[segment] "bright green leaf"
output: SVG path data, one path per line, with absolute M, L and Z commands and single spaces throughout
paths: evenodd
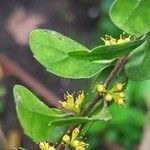
M 51 120 L 49 125 L 58 125 L 56 126 L 60 125 L 60 121 L 61 123 L 61 125 L 72 125 L 86 123 L 91 121 L 95 121 L 99 119 L 94 119 L 86 117 L 81 117 L 73 116 L 75 117 L 71 117 L 59 119 L 52 121 Z
M 62 132 L 66 130 L 66 127 L 62 126 L 57 127 L 53 125 L 51 126 L 49 126 L 49 122 L 58 118 L 66 116 L 67 115 L 57 109 L 51 109 L 42 102 L 28 90 L 25 87 L 18 85 L 14 87 L 14 93 L 16 105 L 17 114 L 20 122 L 24 130 L 25 134 L 26 134 L 36 142 L 47 141 L 55 142 L 59 140 L 61 137 L 60 131 L 61 132 Z
M 40 29 L 39 30 L 35 30 L 30 34 L 30 38 L 29 43 L 30 41 L 30 46 L 34 54 L 34 56 L 42 65 L 46 67 L 47 70 L 57 75 L 62 77 L 79 79 L 80 78 L 89 78 L 93 76 L 102 70 L 109 65 L 110 61 L 92 61 L 81 59 L 77 59 L 69 56 L 68 53 L 76 51 L 89 51 L 87 48 L 76 42 L 56 32 Z
M 150 7 L 150 0 L 115 0 L 115 1 L 112 6 L 110 10 L 110 16 L 113 22 L 120 28 L 126 32 L 135 35 L 142 35 L 150 31 L 150 17 L 149 13 Z
M 109 111 L 108 107 L 103 107 L 101 111 L 97 111 L 99 112 L 97 113 L 92 116 L 93 119 L 97 119 L 107 121 L 113 118 L 112 117 L 112 116 L 110 112 Z
M 139 40 L 137 41 L 129 42 L 122 44 L 106 45 L 104 45 L 96 47 L 90 51 L 76 51 L 67 53 L 70 55 L 68 56 L 70 56 L 77 59 L 81 59 L 93 61 L 99 60 L 103 60 L 107 59 L 105 60 L 116 58 L 118 58 L 129 53 L 134 49 L 140 45 L 141 43 L 142 45 L 143 40 Z
M 38 142 L 45 141 L 56 142 L 62 138 L 62 136 L 61 132 L 65 132 L 68 126 L 70 125 L 74 125 L 86 123 L 95 121 L 102 120 L 101 118 L 92 118 L 86 117 L 74 116 L 70 113 L 66 113 L 58 109 L 52 108 L 50 108 L 47 106 L 42 102 L 26 88 L 20 85 L 16 85 L 14 89 L 14 93 L 16 105 L 17 114 L 22 127 L 23 127 L 25 134 L 29 136 L 29 137 L 33 139 L 33 141 Z
M 125 71 L 127 75 L 129 78 L 130 79 L 134 81 L 141 81 L 146 80 L 150 78 L 150 68 L 149 70 L 150 62 L 150 37 L 147 37 L 146 41 L 140 46 L 134 50 L 130 53 L 129 58 L 125 67 Z

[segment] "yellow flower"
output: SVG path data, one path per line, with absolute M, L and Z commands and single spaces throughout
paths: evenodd
M 124 102 L 125 94 L 122 92 L 116 92 L 115 94 L 114 92 L 113 98 L 116 104 L 117 103 L 119 105 L 124 105 L 125 103 Z
M 74 149 L 76 150 L 85 150 L 85 147 L 79 146 Z
M 80 92 L 77 98 L 74 98 L 72 94 L 69 94 L 68 91 L 66 95 L 65 93 L 64 99 L 67 101 L 64 102 L 60 101 L 60 102 L 65 109 L 72 111 L 76 113 L 80 113 L 81 106 L 84 100 L 84 93 L 82 90 L 81 94 Z
M 125 96 L 126 95 L 122 92 L 118 93 L 120 97 L 120 98 L 124 98 Z
M 84 96 L 84 92 L 82 90 L 81 95 L 80 93 L 76 99 L 75 103 L 75 107 L 76 109 L 80 109 L 81 106 L 83 102 L 85 97 Z
M 80 131 L 79 128 L 75 128 L 72 132 L 71 141 L 72 142 L 76 139 L 79 134 Z
M 111 45 L 116 44 L 117 40 L 111 37 L 112 36 L 105 35 L 105 38 L 101 38 L 105 43 L 105 45 Z
M 121 99 L 118 99 L 117 103 L 118 105 L 122 105 L 123 106 L 125 104 L 123 98 L 119 98 Z
M 72 145 L 73 148 L 74 146 L 75 150 L 85 150 L 85 149 L 87 145 L 87 144 L 82 141 L 75 140 Z
M 123 88 L 124 84 L 120 83 L 115 84 L 111 89 L 106 89 L 105 85 L 101 84 L 99 84 L 97 85 L 97 89 L 101 94 L 102 92 L 103 99 L 108 102 L 111 102 L 112 100 L 119 105 L 124 105 L 124 100 L 125 96 L 123 90 Z
M 49 150 L 55 150 L 54 146 L 50 146 Z
M 97 86 L 97 90 L 101 93 L 105 93 L 106 91 L 105 85 L 101 84 L 98 84 Z
M 71 106 L 75 105 L 74 104 L 74 99 L 73 95 L 69 94 L 69 92 L 67 92 L 66 96 L 65 94 L 65 99 L 66 99 L 68 104 Z
M 64 135 L 62 140 L 67 144 L 70 144 L 70 137 L 68 135 Z
M 76 140 L 72 142 L 72 146 L 75 147 L 77 147 L 79 145 L 79 141 L 77 140 Z
M 41 142 L 39 145 L 40 149 L 43 150 L 55 150 L 54 146 L 50 146 L 49 144 L 45 142 Z
M 103 98 L 107 101 L 111 101 L 112 99 L 113 98 L 111 94 L 108 94 Z
M 115 87 L 116 91 L 122 91 L 123 87 L 124 84 L 120 83 L 117 83 Z
M 87 145 L 85 142 L 77 140 L 76 139 L 78 136 L 80 131 L 78 127 L 76 128 L 72 131 L 72 133 L 70 137 L 68 136 L 70 135 L 64 135 L 62 140 L 66 143 L 64 144 L 66 144 L 71 147 L 75 149 L 76 150 L 85 150 L 85 149 Z
M 131 40 L 131 36 L 127 37 L 124 37 L 125 32 L 124 34 L 123 32 L 123 34 L 121 34 L 119 39 L 118 40 L 110 36 L 106 35 L 105 34 L 105 38 L 100 38 L 104 41 L 105 45 L 111 45 L 118 44 L 122 44 L 128 42 L 132 41 Z

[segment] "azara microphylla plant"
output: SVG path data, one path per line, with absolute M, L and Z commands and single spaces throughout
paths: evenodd
M 86 125 L 92 122 L 99 121 L 106 121 L 113 119 L 109 111 L 109 107 L 114 104 L 118 105 L 120 107 L 125 107 L 127 98 L 125 95 L 125 91 L 128 80 L 139 81 L 139 82 L 150 78 L 150 33 L 149 35 L 150 27 L 150 8 L 149 6 L 150 0 L 115 0 L 110 9 L 110 17 L 114 24 L 128 34 L 122 34 L 119 39 L 112 38 L 110 35 L 103 38 L 104 44 L 93 48 L 91 50 L 86 47 L 59 33 L 43 29 L 37 29 L 31 32 L 29 39 L 30 47 L 36 59 L 45 67 L 47 71 L 61 77 L 73 79 L 80 79 L 91 78 L 95 79 L 92 85 L 92 91 L 95 95 L 92 99 L 88 99 L 86 92 L 82 91 L 71 94 L 67 92 L 64 96 L 64 100 L 59 101 L 59 106 L 54 106 L 57 108 L 49 108 L 27 89 L 19 84 L 14 87 L 14 94 L 16 105 L 17 114 L 21 125 L 23 127 L 25 134 L 29 136 L 35 143 L 38 143 L 41 150 L 69 150 L 67 149 L 83 150 L 88 149 L 88 145 L 81 137 L 85 136 Z

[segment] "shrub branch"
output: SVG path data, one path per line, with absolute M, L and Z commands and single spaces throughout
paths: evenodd
M 122 70 L 127 59 L 127 55 L 125 56 L 124 56 L 117 60 L 116 64 L 114 68 L 110 74 L 105 81 L 104 84 L 106 87 L 106 88 L 110 85 L 111 81 L 115 78 L 117 74 L 120 74 L 118 73 Z M 103 96 L 99 93 L 97 93 L 94 98 L 90 101 L 87 107 L 81 112 L 80 116 L 84 116 L 88 115 L 88 114 L 91 110 L 97 103 L 102 97 Z M 72 126 L 71 125 L 66 133 L 68 135 L 70 135 L 75 128 L 77 126 L 75 125 Z M 57 150 L 63 150 L 64 146 L 63 142 L 62 142 L 58 145 Z

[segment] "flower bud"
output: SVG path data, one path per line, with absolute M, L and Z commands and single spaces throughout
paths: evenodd
M 119 95 L 122 99 L 124 96 L 125 96 L 123 92 L 120 92 Z
M 65 143 L 69 144 L 70 142 L 70 137 L 68 135 L 64 135 L 62 139 Z
M 49 146 L 51 147 L 47 150 L 55 150 L 54 146 Z
M 85 150 L 85 147 L 79 145 L 79 146 L 76 147 L 75 150 Z
M 118 98 L 117 104 L 120 105 L 124 105 L 124 101 L 121 97 L 119 100 Z
M 41 142 L 39 145 L 40 149 L 43 150 L 55 150 L 54 146 L 50 146 L 49 144 L 45 142 Z
M 100 84 L 97 85 L 97 90 L 102 93 L 105 93 L 106 91 L 106 89 L 104 85 Z
M 105 97 L 106 102 L 107 101 L 111 101 L 112 99 L 112 95 L 111 94 L 107 94 Z
M 79 128 L 75 128 L 72 133 L 72 136 L 71 141 L 74 141 L 77 137 L 80 131 Z
M 65 108 L 69 107 L 67 106 L 69 105 L 65 102 L 62 102 L 62 106 Z
M 117 83 L 116 85 L 116 89 L 117 91 L 121 91 L 123 88 L 123 84 L 121 83 Z
M 73 144 L 72 145 L 74 148 L 78 146 L 79 145 L 79 141 L 78 140 L 74 140 Z

